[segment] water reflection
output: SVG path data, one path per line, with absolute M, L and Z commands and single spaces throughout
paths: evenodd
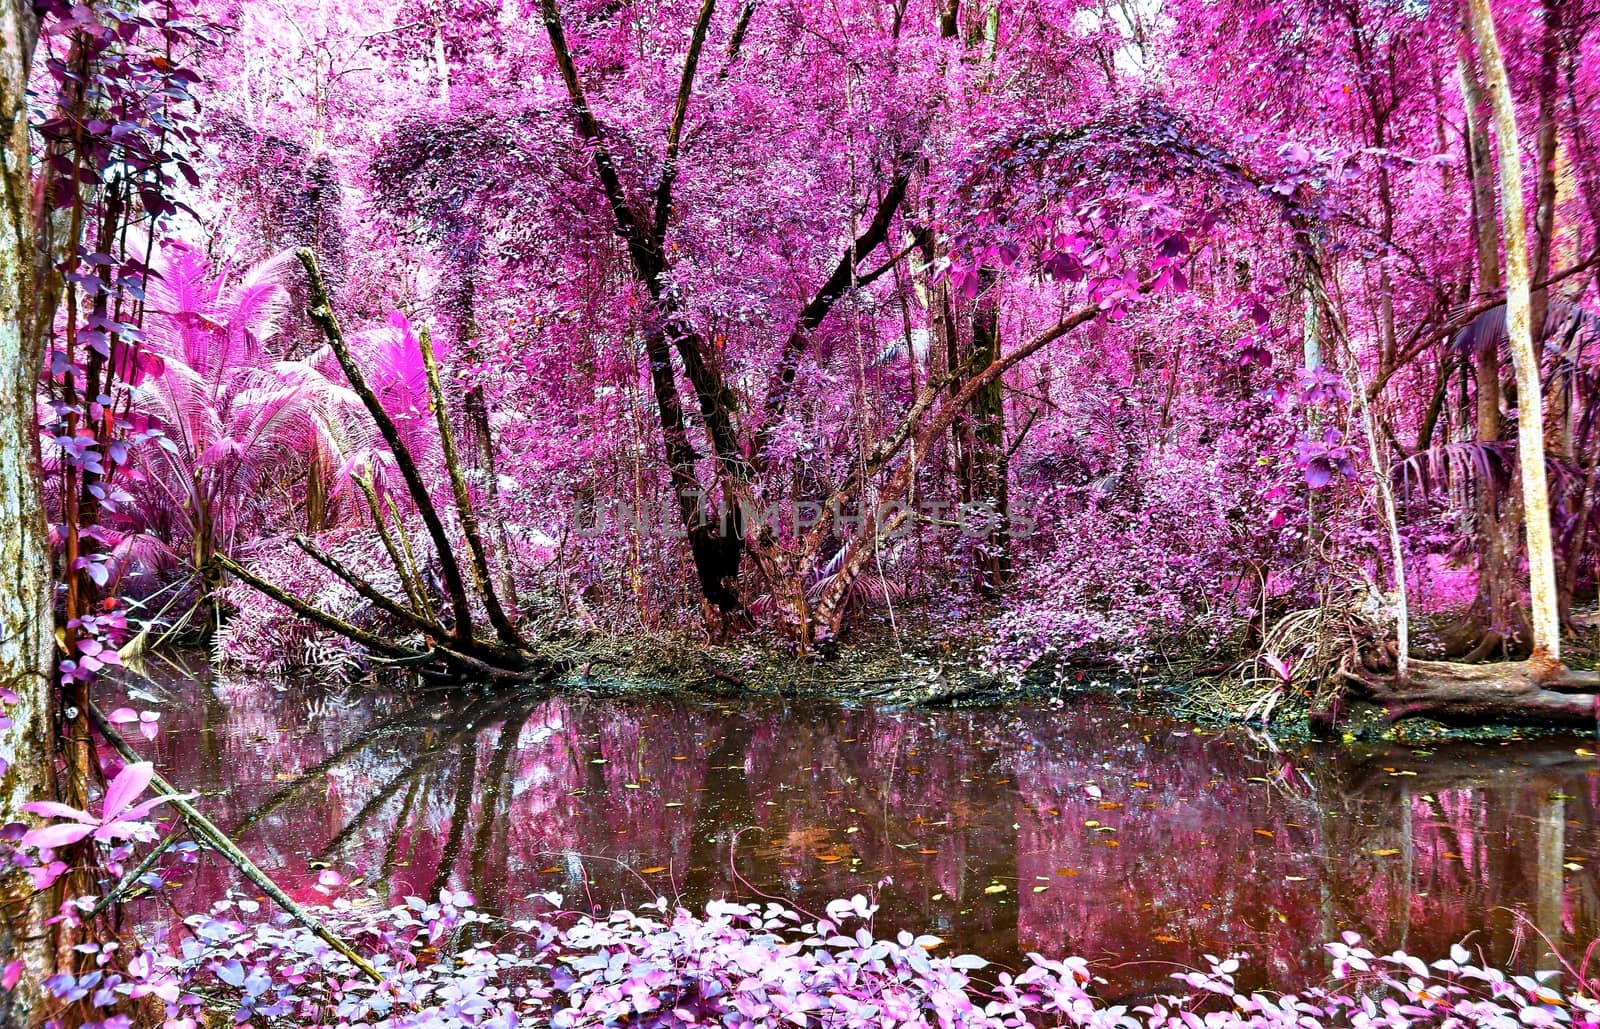
M 315 899 L 316 870 L 323 861 L 395 898 L 467 887 L 492 911 L 526 911 L 530 894 L 556 890 L 570 907 L 614 908 L 665 894 L 694 904 L 712 896 L 775 896 L 806 907 L 892 879 L 883 891 L 882 925 L 935 931 L 955 946 L 1013 962 L 1025 950 L 1096 957 L 1125 990 L 1144 990 L 1204 953 L 1251 952 L 1256 976 L 1283 985 L 1321 979 L 1327 970 L 1317 942 L 1354 928 L 1384 947 L 1436 955 L 1471 933 L 1493 961 L 1534 966 L 1546 949 L 1537 934 L 1579 949 L 1600 932 L 1600 883 L 1595 875 L 1600 772 L 1583 739 L 1367 750 L 1302 745 L 1279 749 L 1247 732 L 1204 733 L 1172 720 L 1087 701 L 1058 709 L 916 713 L 757 703 L 735 706 L 648 699 L 480 697 L 440 702 L 397 694 L 341 694 L 318 686 L 178 681 L 166 684 L 162 736 L 144 748 L 174 781 L 206 792 L 202 806 L 296 897 Z M 206 866 L 184 888 L 184 904 L 203 904 L 233 881 L 227 868 Z

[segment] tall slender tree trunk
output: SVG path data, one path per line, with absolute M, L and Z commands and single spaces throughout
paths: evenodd
M 978 591 L 991 596 L 1010 578 L 1009 467 L 1006 438 L 1003 380 L 998 376 L 984 386 L 975 399 L 972 411 L 972 445 L 968 467 L 970 478 L 963 500 L 983 506 L 991 526 L 978 563 Z M 999 304 L 998 273 L 983 269 L 983 289 L 975 303 L 972 319 L 972 350 L 980 367 L 985 367 L 1000 357 Z
M 1509 86 L 1503 57 L 1496 35 L 1490 0 L 1469 0 L 1470 22 L 1493 113 L 1501 188 L 1502 228 L 1506 254 L 1506 321 L 1518 392 L 1519 452 L 1530 585 L 1533 662 L 1560 663 L 1559 620 L 1545 457 L 1540 369 L 1531 320 L 1531 286 L 1520 155 L 1514 103 Z
M 1516 550 L 1517 504 L 1504 502 L 1496 483 L 1483 480 L 1477 489 L 1478 577 L 1476 594 L 1464 644 L 1468 660 L 1486 659 L 1524 629 L 1513 559 Z M 1499 228 L 1496 215 L 1495 174 L 1487 117 L 1489 105 L 1469 40 L 1458 57 L 1458 73 L 1462 92 L 1472 199 L 1472 231 L 1477 264 L 1478 297 L 1498 300 L 1502 287 Z M 1500 342 L 1490 333 L 1471 357 L 1473 363 L 1475 440 L 1481 444 L 1498 442 L 1503 434 Z
M 39 24 L 31 0 L 9 0 L 0 12 L 0 160 L 3 164 L 3 216 L 0 220 L 0 686 L 17 697 L 3 712 L 14 724 L 0 732 L 0 756 L 6 767 L 0 777 L 0 823 L 21 820 L 20 803 L 53 795 L 50 721 L 51 593 L 45 521 L 39 483 L 39 461 L 34 392 L 41 363 L 35 320 L 39 289 L 38 260 L 34 242 L 29 137 L 25 94 L 28 68 L 37 38 Z M 26 1025 L 39 1002 L 39 984 L 50 969 L 52 957 L 27 877 L 13 874 L 0 879 L 0 967 L 20 958 L 28 969 L 17 989 L 0 995 L 0 1025 Z

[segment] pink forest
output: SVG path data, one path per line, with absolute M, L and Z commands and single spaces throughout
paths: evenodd
M 0 14 L 0 1029 L 795 1027 L 799 1029 L 1600 1029 L 1600 1 L 1554 0 L 10 0 Z

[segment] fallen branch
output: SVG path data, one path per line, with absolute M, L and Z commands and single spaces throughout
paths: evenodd
M 194 833 L 202 838 L 239 870 L 241 874 L 295 920 L 353 963 L 362 973 L 381 985 L 386 981 L 374 966 L 285 893 L 240 850 L 227 835 L 195 808 L 168 782 L 159 774 L 153 774 L 151 782 L 158 792 L 168 797 L 172 805 L 185 819 Z M 87 711 L 96 729 L 126 761 L 137 763 L 142 760 L 92 703 Z

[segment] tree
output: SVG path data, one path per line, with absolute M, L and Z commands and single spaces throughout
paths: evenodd
M 1539 358 L 1535 350 L 1531 309 L 1531 283 L 1519 144 L 1514 103 L 1489 0 L 1469 0 L 1469 20 L 1491 105 L 1500 172 L 1502 228 L 1506 254 L 1506 325 L 1518 388 L 1518 449 L 1528 554 L 1534 663 L 1560 662 L 1560 630 L 1548 486 L 1546 478 L 1543 411 Z
M 35 322 L 42 286 L 34 230 L 34 203 L 26 94 L 29 67 L 39 31 L 39 18 L 30 0 L 12 0 L 0 13 L 0 160 L 3 164 L 3 216 L 0 220 L 0 468 L 0 644 L 0 800 L 0 823 L 19 820 L 21 803 L 50 793 L 52 769 L 50 750 L 51 583 L 47 561 L 47 534 L 40 487 L 38 438 L 34 393 L 42 354 Z M 13 873 L 0 882 L 0 964 L 23 959 L 30 972 L 16 990 L 0 994 L 0 1024 L 24 1025 L 38 999 L 34 992 L 50 957 L 43 937 L 26 938 L 39 921 L 26 916 L 34 906 L 27 878 Z

